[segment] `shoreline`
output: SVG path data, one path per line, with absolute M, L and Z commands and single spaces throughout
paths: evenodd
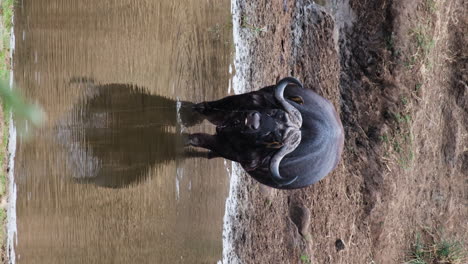
M 2 114 L 0 128 L 2 132 L 2 150 L 3 156 L 2 165 L 1 180 L 5 185 L 0 187 L 3 189 L 3 193 L 0 197 L 2 201 L 2 212 L 3 219 L 1 219 L 2 237 L 1 251 L 2 263 L 15 263 L 15 259 L 13 243 L 13 237 L 16 231 L 16 187 L 14 183 L 14 177 L 12 167 L 14 160 L 14 156 L 16 145 L 16 131 L 12 119 L 12 111 L 6 109 L 4 103 L 0 103 Z M 2 12 L 0 25 L 1 37 L 1 56 L 2 60 L 1 65 L 0 78 L 5 80 L 3 89 L 13 89 L 13 77 L 12 60 L 15 42 L 14 37 L 13 23 L 14 19 L 13 1 L 2 1 Z
M 6 247 L 8 263 L 12 264 L 16 263 L 15 244 L 17 241 L 17 234 L 16 211 L 17 188 L 15 182 L 14 173 L 16 149 L 16 141 L 17 137 L 16 128 L 14 125 L 12 112 L 10 110 L 9 117 L 9 125 L 8 129 L 9 133 L 8 138 L 8 184 L 7 203 L 6 234 Z M 15 40 L 14 29 L 12 26 L 10 36 L 10 61 L 12 64 L 15 45 Z M 10 89 L 13 89 L 14 77 L 13 65 L 10 66 L 10 79 L 9 83 Z M 11 19 L 14 20 L 14 14 Z
M 222 246 L 223 250 L 222 259 L 219 263 L 231 263 L 233 264 L 242 263 L 234 248 L 236 240 L 235 233 L 235 227 L 239 224 L 236 217 L 239 210 L 240 203 L 238 194 L 242 184 L 241 175 L 244 172 L 238 163 L 224 161 L 230 165 L 230 169 L 227 169 L 230 176 L 229 194 L 225 204 L 225 214 L 223 219 Z M 241 0 L 231 0 L 231 10 L 233 30 L 233 40 L 235 48 L 235 52 L 233 66 L 235 72 L 232 78 L 232 83 L 229 84 L 229 93 L 233 90 L 234 94 L 241 94 L 246 92 L 246 74 L 248 69 L 245 62 L 248 48 L 246 42 L 242 37 L 241 12 Z M 230 72 L 232 69 L 230 65 Z

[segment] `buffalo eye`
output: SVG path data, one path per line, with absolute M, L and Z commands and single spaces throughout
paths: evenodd
M 290 96 L 286 98 L 288 99 L 295 102 L 296 103 L 302 105 L 304 104 L 304 101 L 302 97 L 300 96 Z
M 267 143 L 267 148 L 271 148 L 276 149 L 280 148 L 284 145 L 280 142 L 274 141 L 276 142 L 273 142 Z
M 264 136 L 263 144 L 267 147 L 265 148 L 270 148 L 277 149 L 282 147 L 283 145 L 282 141 L 281 132 L 277 131 L 273 131 L 275 132 L 270 132 Z

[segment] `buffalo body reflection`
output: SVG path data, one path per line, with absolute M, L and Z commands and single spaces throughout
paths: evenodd
M 191 103 L 179 102 L 160 96 L 150 94 L 143 88 L 128 84 L 107 84 L 99 85 L 90 80 L 73 80 L 71 85 L 76 85 L 81 89 L 86 89 L 87 96 L 70 112 L 74 115 L 67 118 L 73 121 L 60 123 L 57 128 L 59 143 L 66 149 L 68 166 L 72 168 L 73 178 L 79 182 L 90 183 L 105 187 L 120 188 L 139 183 L 147 178 L 149 169 L 158 163 L 163 164 L 181 158 L 203 156 L 203 153 L 193 152 L 184 153 L 181 132 L 181 125 L 189 126 L 200 122 L 199 117 L 191 111 Z

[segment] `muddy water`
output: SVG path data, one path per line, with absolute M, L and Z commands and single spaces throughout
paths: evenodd
M 223 160 L 209 160 L 185 157 L 180 146 L 180 133 L 184 131 L 209 131 L 213 128 L 205 123 L 188 129 L 180 124 L 179 102 L 211 100 L 228 94 L 232 48 L 229 1 L 159 1 L 141 0 L 91 1 L 51 0 L 47 1 L 21 0 L 15 8 L 15 24 L 16 48 L 14 56 L 15 84 L 27 98 L 42 105 L 49 118 L 41 130 L 30 130 L 29 140 L 19 136 L 16 147 L 15 176 L 17 187 L 17 238 L 15 242 L 16 263 L 214 263 L 221 259 L 223 214 L 229 186 L 229 177 Z

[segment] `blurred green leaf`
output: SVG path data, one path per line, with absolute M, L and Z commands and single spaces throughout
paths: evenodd
M 42 124 L 45 120 L 45 114 L 41 107 L 34 105 L 26 103 L 22 98 L 15 90 L 10 88 L 8 84 L 2 80 L 0 82 L 0 98 L 4 104 L 4 108 L 6 111 L 10 111 L 14 114 L 15 118 L 31 122 L 33 125 L 38 126 Z

